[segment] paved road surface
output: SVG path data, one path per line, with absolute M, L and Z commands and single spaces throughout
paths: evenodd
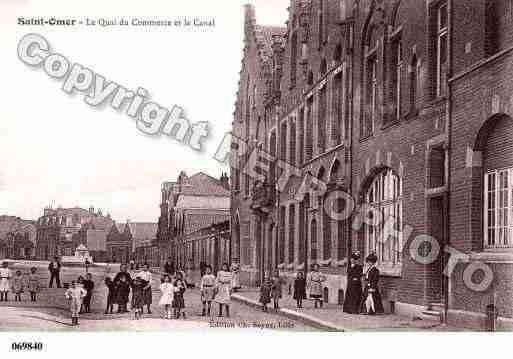
M 191 289 L 185 293 L 186 309 L 186 319 L 174 320 L 163 320 L 163 309 L 157 305 L 160 295 L 158 290 L 159 278 L 155 278 L 153 285 L 153 312 L 150 316 L 145 312 L 144 319 L 137 321 L 133 320 L 133 313 L 123 314 L 104 315 L 107 290 L 103 282 L 106 275 L 113 276 L 118 267 L 114 268 L 96 267 L 91 269 L 95 286 L 92 303 L 92 313 L 82 315 L 79 329 L 70 326 L 67 302 L 64 297 L 64 289 L 44 288 L 39 295 L 38 302 L 34 304 L 29 301 L 28 294 L 24 294 L 22 303 L 13 302 L 12 294 L 9 303 L 0 302 L 0 331 L 13 330 L 35 330 L 58 331 L 77 330 L 92 331 L 99 330 L 106 331 L 110 330 L 145 331 L 216 328 L 250 328 L 254 330 L 259 327 L 278 330 L 310 331 L 317 330 L 298 322 L 292 321 L 272 313 L 268 313 L 236 303 L 231 303 L 231 318 L 217 318 L 217 305 L 214 305 L 212 318 L 202 317 L 199 290 Z M 69 282 L 84 274 L 84 268 L 70 268 L 64 267 L 61 277 L 63 282 Z M 48 273 L 46 269 L 47 263 L 37 263 L 38 272 L 42 277 L 41 281 L 44 286 L 48 286 Z M 14 270 L 20 269 L 26 273 L 33 263 L 17 263 L 10 266 Z

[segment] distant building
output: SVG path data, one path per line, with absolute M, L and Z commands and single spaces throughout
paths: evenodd
M 158 242 L 161 263 L 168 257 L 172 257 L 176 264 L 190 266 L 192 259 L 192 253 L 198 253 L 196 248 L 191 252 L 187 253 L 187 239 L 189 235 L 206 227 L 229 220 L 230 201 L 229 182 L 228 175 L 224 174 L 218 179 L 201 172 L 189 177 L 185 172 L 181 172 L 176 182 L 167 182 L 163 184 L 162 189 L 161 215 L 159 219 Z
M 114 224 L 107 235 L 106 245 L 107 257 L 109 261 L 116 262 L 125 263 L 133 259 L 137 262 L 142 263 L 150 261 L 158 266 L 158 249 L 156 245 L 158 223 L 152 223 L 132 222 L 128 221 L 122 225 Z M 155 247 L 155 250 L 149 248 Z
M 32 259 L 35 252 L 36 230 L 35 221 L 25 220 L 18 217 L 10 216 L 0 216 L 0 259 L 6 258 L 13 259 Z
M 50 259 L 54 256 L 73 256 L 77 246 L 80 241 L 87 241 L 87 230 L 97 230 L 106 231 L 110 229 L 114 223 L 109 214 L 104 216 L 101 210 L 95 211 L 94 206 L 87 210 L 77 207 L 68 209 L 60 208 L 56 209 L 46 208 L 42 217 L 39 218 L 36 225 L 37 229 L 36 246 L 36 258 L 42 260 L 46 260 Z

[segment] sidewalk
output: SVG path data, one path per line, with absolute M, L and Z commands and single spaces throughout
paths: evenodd
M 290 295 L 286 294 L 280 301 L 280 305 L 279 314 L 291 319 L 298 320 L 306 324 L 322 329 L 332 331 L 461 331 L 462 329 L 454 327 L 448 327 L 435 320 L 423 320 L 390 314 L 373 316 L 361 315 L 355 315 L 344 313 L 341 306 L 334 304 L 324 304 L 323 309 L 315 309 L 314 304 L 312 300 L 304 300 L 302 309 L 296 308 L 296 302 Z M 261 307 L 259 300 L 259 293 L 258 289 L 252 288 L 246 288 L 232 295 L 232 299 L 250 306 L 257 307 Z M 269 307 L 271 314 L 274 310 L 271 303 Z

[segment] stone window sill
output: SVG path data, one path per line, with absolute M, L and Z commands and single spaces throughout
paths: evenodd
M 512 249 L 494 250 L 486 250 L 482 252 L 473 252 L 469 255 L 471 261 L 480 261 L 488 263 L 496 263 L 513 264 L 513 247 Z

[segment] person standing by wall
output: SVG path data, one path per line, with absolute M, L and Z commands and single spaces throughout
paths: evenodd
M 293 296 L 296 301 L 297 305 L 297 308 L 302 308 L 302 305 L 303 299 L 306 299 L 306 280 L 304 276 L 303 272 L 298 272 L 296 278 L 294 282 L 294 292 Z
M 30 269 L 30 273 L 28 279 L 28 285 L 27 287 L 30 294 L 31 300 L 32 302 L 36 302 L 37 298 L 37 294 L 40 290 L 40 287 L 39 278 L 37 274 L 36 275 L 37 269 L 35 266 Z
M 91 311 L 91 303 L 94 287 L 94 282 L 93 282 L 91 273 L 87 273 L 85 278 L 83 282 L 84 289 L 86 290 L 86 295 L 84 298 L 84 313 L 90 313 Z
M 215 296 L 215 291 L 216 277 L 212 273 L 212 268 L 210 265 L 206 265 L 204 270 L 207 272 L 203 275 L 201 279 L 200 286 L 201 298 L 203 307 L 202 312 L 202 316 L 206 315 L 210 316 L 211 312 L 211 306 Z
M 378 258 L 373 252 L 366 258 L 366 262 L 368 266 L 365 276 L 365 288 L 363 296 L 363 304 L 366 314 L 371 315 L 384 313 L 384 309 L 378 285 L 380 274 L 379 270 L 376 265 Z
M 276 312 L 279 308 L 279 301 L 282 297 L 282 288 L 284 281 L 280 276 L 279 270 L 276 270 L 273 275 L 272 282 L 271 295 L 273 299 L 273 306 Z
M 360 259 L 360 254 L 356 252 L 351 255 L 349 265 L 347 271 L 347 286 L 345 298 L 343 306 L 343 311 L 350 314 L 359 314 L 361 305 L 362 291 L 362 287 L 363 267 L 358 263 Z
M 86 293 L 85 289 L 84 289 L 74 281 L 73 281 L 70 288 L 65 292 L 65 296 L 69 302 L 72 321 L 72 325 L 79 325 L 78 321 L 83 299 L 85 297 Z
M 61 288 L 60 277 L 61 264 L 58 258 L 59 257 L 54 257 L 53 261 L 50 263 L 48 269 L 50 273 L 50 277 L 49 288 L 52 288 L 54 280 L 55 280 L 57 287 L 57 288 Z

